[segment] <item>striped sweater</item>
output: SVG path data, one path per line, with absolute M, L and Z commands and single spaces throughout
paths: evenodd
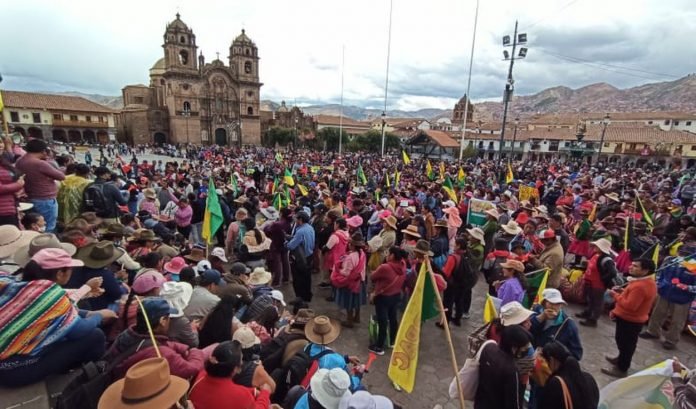
M 47 347 L 54 343 L 63 339 L 79 319 L 77 310 L 72 304 L 65 291 L 56 283 L 46 280 L 38 280 L 27 282 L 18 282 L 5 278 L 0 278 L 0 361 L 19 354 L 20 355 L 37 356 Z

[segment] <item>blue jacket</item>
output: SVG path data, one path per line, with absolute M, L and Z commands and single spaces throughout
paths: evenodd
M 696 285 L 696 275 L 692 274 L 684 267 L 679 262 L 674 265 L 667 267 L 660 271 L 657 280 L 658 295 L 670 303 L 677 304 L 687 304 L 692 302 L 695 298 L 696 294 L 692 293 L 688 289 L 684 290 L 680 289 L 675 285 L 671 281 L 676 278 L 679 282 L 688 286 Z M 669 258 L 664 261 L 663 265 L 667 265 L 675 259 Z
M 292 237 L 287 244 L 287 248 L 291 251 L 295 249 L 302 244 L 305 256 L 308 257 L 313 254 L 314 250 L 315 242 L 315 233 L 313 228 L 310 224 L 306 223 L 296 228 L 296 229 Z
M 580 339 L 576 323 L 563 311 L 559 314 L 559 318 L 551 326 L 546 326 L 546 321 L 540 322 L 537 318 L 544 310 L 543 306 L 537 305 L 532 309 L 535 313 L 531 318 L 531 332 L 534 337 L 534 347 L 543 347 L 547 344 L 555 340 L 563 344 L 574 357 L 579 361 L 583 355 L 583 348 Z M 558 332 L 560 327 L 565 320 L 567 320 L 560 331 Z

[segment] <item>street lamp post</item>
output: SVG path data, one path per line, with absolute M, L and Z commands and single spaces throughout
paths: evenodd
M 384 110 L 381 115 L 381 156 L 384 156 L 385 148 L 385 133 L 386 117 L 386 113 Z
M 608 113 L 607 113 L 603 119 L 602 122 L 603 126 L 602 131 L 600 138 L 600 144 L 597 157 L 597 163 L 599 164 L 601 157 L 604 141 L 606 130 L 609 123 L 610 117 Z
M 515 124 L 512 143 L 510 151 L 510 160 L 514 160 L 514 153 L 516 138 L 517 133 L 520 121 L 519 117 L 516 117 L 514 121 Z
M 298 130 L 297 132 L 298 124 L 298 119 L 299 118 L 295 117 L 294 122 L 294 134 L 295 140 L 294 145 L 295 149 L 297 149 L 298 139 Z
M 504 139 L 507 117 L 508 107 L 512 97 L 514 89 L 514 80 L 512 74 L 515 59 L 522 59 L 526 57 L 528 50 L 526 47 L 521 47 L 518 54 L 516 56 L 517 46 L 522 45 L 527 43 L 527 33 L 522 33 L 518 34 L 518 23 L 516 20 L 514 32 L 511 44 L 511 39 L 509 35 L 503 36 L 503 47 L 512 47 L 512 53 L 510 53 L 506 50 L 503 51 L 504 59 L 510 61 L 509 69 L 503 97 L 504 108 L 501 132 L 499 146 L 499 160 L 502 161 Z
M 480 140 L 481 140 L 481 131 L 482 121 L 478 119 L 477 124 L 476 130 L 477 132 L 477 136 L 475 141 L 475 145 L 476 159 L 478 160 L 480 154 L 478 145 Z

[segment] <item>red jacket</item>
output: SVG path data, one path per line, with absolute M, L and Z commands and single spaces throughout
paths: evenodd
M 400 294 L 402 290 L 406 276 L 406 268 L 403 262 L 388 262 L 380 265 L 371 275 L 371 279 L 375 287 L 374 289 L 375 295 L 383 295 L 388 296 Z
M 15 193 L 23 188 L 14 180 L 14 176 L 10 171 L 3 167 L 0 167 L 0 216 L 9 216 L 17 214 L 15 197 Z
M 196 409 L 267 409 L 270 405 L 270 391 L 259 391 L 256 397 L 254 389 L 238 385 L 228 378 L 224 378 L 210 377 L 203 369 L 197 377 L 188 396 Z

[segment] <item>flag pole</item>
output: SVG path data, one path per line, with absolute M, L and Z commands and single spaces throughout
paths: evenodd
M 474 21 L 472 43 L 470 55 L 468 76 L 467 83 L 466 98 L 465 102 L 464 115 L 462 129 L 462 135 L 460 143 L 459 160 L 461 162 L 463 158 L 464 145 L 466 136 L 466 128 L 467 124 L 468 116 L 469 105 L 471 100 L 470 91 L 475 44 L 476 42 L 476 35 L 478 18 L 479 10 L 479 0 L 476 1 L 475 17 Z
M 439 292 L 430 261 L 430 257 L 426 256 L 424 262 L 427 262 L 428 273 L 435 293 L 435 297 L 440 313 L 440 317 L 445 333 L 448 344 L 453 369 L 455 376 L 457 386 L 461 409 L 465 409 L 465 401 L 459 375 L 459 368 L 457 363 L 456 356 L 449 326 L 445 313 L 444 306 Z

